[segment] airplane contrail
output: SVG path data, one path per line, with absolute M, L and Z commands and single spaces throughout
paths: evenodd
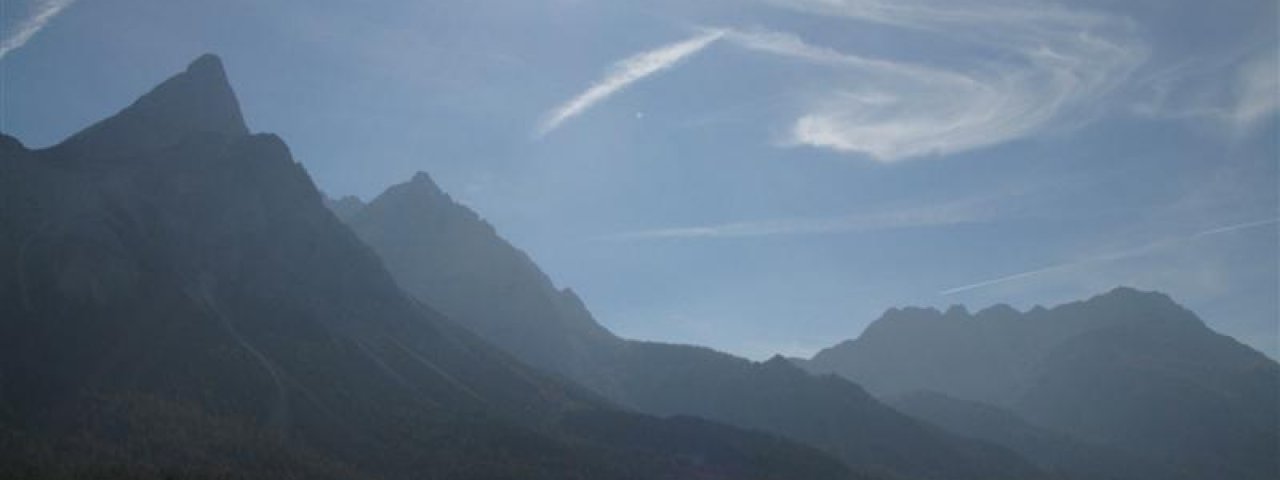
M 9 53 L 21 47 L 48 24 L 53 18 L 72 4 L 75 0 L 45 0 L 38 3 L 32 8 L 33 12 L 31 16 L 17 23 L 11 32 L 0 41 L 0 59 L 4 58 Z
M 1188 238 L 1189 239 L 1218 234 L 1256 227 L 1280 222 L 1280 218 L 1275 218 L 1271 219 L 1268 219 L 1226 226 L 1200 232 Z
M 724 31 L 712 30 L 686 40 L 634 55 L 615 63 L 609 73 L 582 93 L 551 111 L 540 124 L 536 132 L 536 137 L 542 137 L 558 127 L 567 120 L 578 115 L 617 92 L 644 78 L 673 66 L 683 59 L 700 51 L 724 35 Z
M 1266 219 L 1236 224 L 1210 229 L 1185 236 L 1168 238 L 1133 248 L 1070 262 L 1062 263 L 1041 268 L 965 285 L 941 291 L 940 294 L 946 296 L 1053 272 L 1077 267 L 1088 264 L 1108 262 L 1140 255 L 1168 245 L 1186 242 L 1204 237 L 1280 223 L 1280 218 Z

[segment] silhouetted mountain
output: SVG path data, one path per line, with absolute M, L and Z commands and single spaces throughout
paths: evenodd
M 49 149 L 33 151 L 0 134 L 0 314 L 0 477 L 242 478 L 849 478 L 847 468 L 815 450 L 765 435 L 683 419 L 660 420 L 617 411 L 595 395 L 526 367 L 402 292 L 372 252 L 322 204 L 322 197 L 279 137 L 249 134 L 218 58 L 204 56 L 118 114 Z
M 853 383 L 833 376 L 814 377 L 779 358 L 761 364 L 700 347 L 620 340 L 597 323 L 572 291 L 557 289 L 529 257 L 498 236 L 493 228 L 469 209 L 451 200 L 423 173 L 411 181 L 389 189 L 348 221 L 358 235 L 382 257 L 386 266 L 406 290 L 524 361 L 578 382 L 619 403 L 646 413 L 661 415 L 692 415 L 743 427 L 777 433 L 824 449 L 857 469 L 918 478 L 954 479 L 1037 478 L 1041 473 L 1014 453 L 985 443 L 968 440 L 928 427 L 881 404 Z
M 890 310 L 859 337 L 823 351 L 803 365 L 815 372 L 837 373 L 862 384 L 878 395 L 893 396 L 920 390 L 936 391 L 955 398 L 976 401 L 1006 408 L 1034 424 L 1063 432 L 1085 441 L 1110 446 L 1176 466 L 1194 478 L 1273 479 L 1280 476 L 1277 406 L 1280 402 L 1280 366 L 1267 357 L 1230 338 L 1211 331 L 1200 319 L 1162 294 L 1120 288 L 1089 300 L 1021 313 L 1002 305 L 971 315 L 957 307 L 945 313 L 930 309 Z

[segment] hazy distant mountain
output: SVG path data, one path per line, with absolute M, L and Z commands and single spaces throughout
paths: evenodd
M 1031 424 L 1008 410 L 988 404 L 958 399 L 934 392 L 919 391 L 887 399 L 889 404 L 900 411 L 929 422 L 954 433 L 991 442 L 1008 448 L 1033 461 L 1047 470 L 1065 478 L 1096 480 L 1174 480 L 1195 478 L 1163 462 L 1157 462 L 1138 455 L 1127 454 L 1119 450 L 1083 441 L 1066 434 Z
M 422 173 L 405 184 L 394 186 L 349 218 L 349 224 L 382 258 L 394 276 L 409 292 L 525 361 L 579 382 L 617 402 L 647 413 L 663 415 L 693 415 L 784 435 L 829 451 L 856 468 L 918 478 L 949 479 L 1038 478 L 1039 471 L 1010 451 L 936 430 L 883 405 L 853 383 L 833 376 L 813 377 L 781 358 L 759 364 L 705 348 L 621 340 L 598 324 L 572 291 L 557 289 L 542 271 L 523 253 L 498 236 L 494 229 L 469 209 L 453 201 Z
M 405 290 L 528 363 L 579 380 L 590 378 L 595 385 L 608 379 L 598 362 L 590 361 L 620 345 L 621 341 L 595 322 L 572 290 L 558 290 L 527 255 L 497 236 L 493 228 L 467 208 L 452 201 L 425 173 L 419 173 L 406 183 L 393 186 L 362 209 L 349 215 L 348 223 L 361 239 L 385 260 L 385 265 Z
M 46 150 L 28 150 L 15 139 L 0 135 L 0 354 L 0 478 L 156 477 L 261 478 L 849 478 L 846 467 L 815 450 L 773 437 L 688 418 L 662 420 L 616 411 L 595 395 L 528 368 L 403 293 L 372 252 L 322 204 L 322 197 L 279 137 L 249 134 L 219 60 L 205 55 L 123 111 Z
M 325 195 L 323 198 L 324 205 L 330 209 L 340 220 L 347 221 L 355 214 L 364 208 L 366 205 L 362 200 L 354 196 L 345 196 L 337 199 L 333 199 Z
M 1280 365 L 1233 339 L 1212 331 L 1199 318 L 1164 295 L 1121 288 L 1085 301 L 1021 313 L 1002 305 L 972 314 L 956 307 L 944 313 L 930 309 L 892 309 L 857 338 L 823 351 L 803 365 L 815 372 L 834 372 L 860 383 L 877 395 L 894 396 L 919 390 L 935 391 L 957 398 L 1004 407 L 1033 424 L 1063 432 L 1088 442 L 1111 446 L 1175 466 L 1195 478 L 1280 479 L 1280 443 L 1277 439 L 1280 404 Z

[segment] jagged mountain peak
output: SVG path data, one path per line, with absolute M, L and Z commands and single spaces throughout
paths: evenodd
M 135 102 L 125 112 L 132 110 L 136 114 L 154 114 L 154 119 L 178 122 L 177 126 L 196 131 L 212 132 L 234 135 L 248 134 L 249 130 L 244 120 L 238 99 L 231 86 L 220 58 L 212 54 L 204 54 L 190 63 L 184 72 L 171 77 Z
M 925 307 L 906 306 L 902 307 L 892 307 L 888 309 L 879 318 L 919 317 L 937 317 L 941 316 L 942 312 L 935 308 L 931 307 Z
M 377 206 L 377 208 L 413 208 L 417 209 L 425 207 L 453 205 L 452 198 L 443 191 L 427 173 L 419 171 L 415 173 L 410 180 L 391 186 L 381 195 L 369 202 L 369 206 Z
M 992 307 L 957 322 L 931 309 L 894 309 L 870 325 L 860 337 L 821 351 L 803 366 L 815 373 L 835 373 L 857 382 L 875 394 L 887 397 L 928 389 L 962 400 L 981 402 L 1007 408 L 1037 425 L 1056 429 L 1088 441 L 1115 446 L 1137 454 L 1178 460 L 1176 470 L 1195 472 L 1190 478 L 1217 478 L 1201 472 L 1232 472 L 1224 478 L 1274 478 L 1276 434 L 1262 425 L 1276 425 L 1277 364 L 1260 353 L 1210 329 L 1198 316 L 1162 293 L 1119 287 L 1084 300 L 1021 312 L 1007 306 Z
M 442 191 L 427 172 L 423 171 L 417 171 L 411 179 L 409 183 L 418 187 L 429 189 L 435 191 Z
M 391 187 L 388 191 L 396 190 L 402 192 L 411 192 L 416 195 L 434 198 L 447 196 L 430 175 L 423 171 L 417 171 L 409 180 Z
M 337 198 L 332 197 L 327 194 L 323 194 L 323 199 L 325 206 L 337 216 L 340 220 L 347 221 L 365 207 L 366 203 L 358 197 L 353 195 L 348 195 Z
M 976 322 L 981 324 L 1009 321 L 1025 322 L 1056 321 L 1049 317 L 1058 317 L 1076 310 L 1099 310 L 1106 314 L 1083 317 L 1068 315 L 1072 322 L 1089 324 L 1098 327 L 1148 321 L 1160 323 L 1183 323 L 1204 324 L 1201 320 L 1164 293 L 1122 286 L 1086 299 L 1047 308 L 1039 305 L 1022 312 L 1006 304 L 996 304 L 971 313 L 965 305 L 952 305 L 944 311 L 931 307 L 896 307 L 888 309 L 865 329 L 863 336 L 875 336 L 890 333 L 901 334 L 914 332 L 918 328 L 963 328 L 964 323 Z
M 208 134 L 228 136 L 241 136 L 249 133 L 236 95 L 230 84 L 221 60 L 215 55 L 205 54 L 192 61 L 184 71 L 169 78 L 115 115 L 99 122 L 74 135 L 51 149 L 61 155 L 82 158 L 112 158 L 150 149 L 167 147 L 193 135 Z
M 217 75 L 225 79 L 225 72 L 221 58 L 215 54 L 209 53 L 205 53 L 198 57 L 189 64 L 185 72 L 193 74 Z
M 346 220 L 357 234 L 383 257 L 384 262 L 405 288 L 450 317 L 464 320 L 468 327 L 484 335 L 499 332 L 510 335 L 511 342 L 494 342 L 522 357 L 550 361 L 561 354 L 593 343 L 598 338 L 613 339 L 613 335 L 596 323 L 574 291 L 558 289 L 526 254 L 500 237 L 494 228 L 471 209 L 454 201 L 426 173 L 418 172 L 408 181 L 392 186 Z M 485 300 L 495 292 L 503 297 L 502 303 Z
M 783 367 L 790 368 L 796 368 L 789 359 L 780 354 L 775 354 L 761 364 L 766 365 L 770 365 Z

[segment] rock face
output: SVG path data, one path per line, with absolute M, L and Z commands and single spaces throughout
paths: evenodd
M 401 286 L 418 298 L 527 363 L 580 383 L 619 404 L 654 415 L 691 415 L 786 436 L 823 449 L 858 470 L 916 478 L 956 479 L 1037 478 L 1041 472 L 1008 450 L 946 434 L 886 407 L 850 381 L 832 376 L 814 377 L 780 358 L 760 364 L 700 347 L 631 341 L 618 338 L 597 323 L 572 291 L 557 289 L 529 257 L 498 236 L 491 225 L 441 191 L 424 173 L 410 181 L 393 187 L 348 218 L 353 230 L 380 255 Z
M 823 351 L 803 365 L 813 372 L 836 373 L 860 383 L 877 395 L 894 396 L 925 390 L 1004 408 L 1030 422 L 1082 439 L 1174 465 L 1195 478 L 1274 479 L 1280 472 L 1277 407 L 1280 403 L 1280 366 L 1263 355 L 1208 328 L 1200 319 L 1162 294 L 1120 288 L 1089 300 L 1021 313 L 1002 305 L 971 315 L 957 308 L 944 313 L 929 309 L 890 310 L 859 337 Z
M 368 247 L 323 206 L 322 197 L 279 137 L 249 134 L 218 58 L 207 55 L 118 114 L 46 150 L 33 151 L 0 134 L 0 353 L 0 478 L 77 477 L 374 478 L 849 478 L 847 469 L 816 451 L 772 437 L 689 419 L 662 420 L 620 412 L 591 393 L 528 368 L 404 293 Z M 701 441 L 679 443 L 690 434 Z

